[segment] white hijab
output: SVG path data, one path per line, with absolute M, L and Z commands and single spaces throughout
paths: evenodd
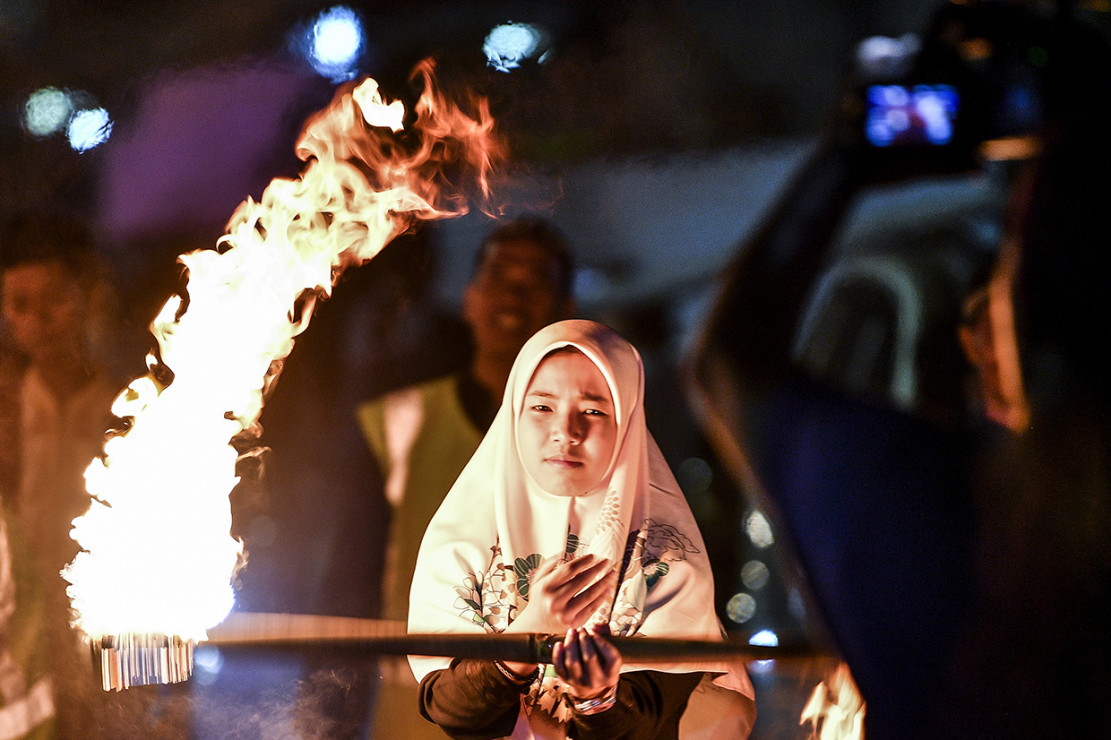
M 521 349 L 512 369 L 501 406 L 487 434 L 429 524 L 420 547 L 410 594 L 409 633 L 490 633 L 503 631 L 527 602 L 528 579 L 542 560 L 559 553 L 569 560 L 589 551 L 616 564 L 621 584 L 614 599 L 589 621 L 609 621 L 614 635 L 719 640 L 724 632 L 715 613 L 712 575 L 703 540 L 685 498 L 645 424 L 643 364 L 636 349 L 613 330 L 592 321 L 572 320 L 555 323 L 539 331 Z M 538 365 L 550 352 L 565 347 L 577 348 L 601 370 L 613 397 L 618 425 L 611 467 L 596 488 L 578 497 L 555 496 L 541 489 L 525 469 L 518 453 L 517 423 L 528 386 Z M 702 663 L 625 665 L 622 670 L 651 670 L 675 672 L 726 671 L 722 666 Z M 449 658 L 409 657 L 416 679 L 449 665 Z M 743 671 L 734 672 L 730 687 L 752 699 L 752 687 Z

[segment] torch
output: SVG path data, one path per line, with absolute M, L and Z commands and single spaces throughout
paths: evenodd
M 347 617 L 239 612 L 231 615 L 209 633 L 209 643 L 219 648 L 263 647 L 268 649 L 299 648 L 306 646 L 340 648 L 374 654 L 439 656 L 530 663 L 551 663 L 553 647 L 563 639 L 563 634 L 519 633 L 447 633 L 409 634 L 404 622 Z M 824 655 L 824 651 L 808 644 L 764 646 L 733 637 L 716 640 L 627 636 L 608 636 L 607 640 L 619 650 L 624 661 L 630 663 L 670 663 L 686 660 L 737 661 L 813 658 Z
M 317 298 L 327 296 L 345 268 L 371 260 L 391 239 L 419 221 L 460 215 L 468 209 L 463 192 L 441 192 L 444 167 L 472 173 L 484 195 L 488 195 L 487 173 L 502 151 L 485 100 L 474 101 L 472 116 L 433 87 L 433 64 L 424 61 L 413 74 L 423 76 L 424 88 L 407 126 L 405 105 L 383 100 L 374 79 L 341 87 L 329 106 L 308 118 L 295 147 L 305 165 L 297 179 L 274 178 L 256 202 L 249 197 L 233 214 L 216 246 L 179 256 L 188 280 L 183 296 L 172 296 L 150 326 L 158 348 L 147 357 L 148 374 L 133 381 L 117 398 L 111 411 L 124 422 L 85 472 L 91 508 L 74 522 L 72 535 L 82 549 L 64 571 L 77 628 L 87 637 L 105 690 L 185 680 L 191 674 L 193 649 L 234 607 L 232 579 L 245 560 L 242 543 L 231 537 L 230 493 L 238 482 L 236 441 L 258 435 L 258 420 L 267 394 L 297 336 L 307 328 Z

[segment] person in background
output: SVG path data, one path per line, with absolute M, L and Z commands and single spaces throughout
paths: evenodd
M 9 513 L 0 504 L 0 737 L 27 740 L 48 740 L 57 737 L 56 728 L 53 688 L 43 614 L 44 601 L 41 583 L 31 557 L 15 533 L 8 526 Z
M 424 530 L 457 476 L 474 452 L 494 416 L 516 355 L 525 341 L 543 326 L 571 315 L 575 307 L 572 295 L 573 257 L 564 235 L 543 217 L 522 216 L 498 225 L 481 243 L 472 277 L 464 291 L 461 312 L 472 338 L 470 361 L 461 371 L 388 393 L 359 405 L 357 415 L 366 440 L 379 466 L 391 512 L 382 612 L 385 619 L 406 620 L 408 612 L 408 593 L 417 553 Z M 393 661 L 394 670 L 380 690 L 379 706 L 398 706 L 389 694 L 405 685 L 409 704 L 389 717 L 379 717 L 395 730 L 403 712 L 415 721 L 413 732 L 428 734 L 436 730 L 418 718 L 415 708 L 416 686 L 404 661 Z
M 732 723 L 706 736 L 747 738 L 755 713 L 752 688 L 744 671 L 713 662 L 683 661 L 638 666 L 623 657 L 608 636 L 720 640 L 724 632 L 715 612 L 711 568 L 697 524 L 683 494 L 646 426 L 644 402 L 644 372 L 639 352 L 612 329 L 592 321 L 570 320 L 544 327 L 522 347 L 494 423 L 433 518 L 421 545 L 411 589 L 409 627 L 411 633 L 506 634 L 561 634 L 565 639 L 554 647 L 549 666 L 515 661 L 410 657 L 413 671 L 421 683 L 421 713 L 454 737 L 677 738 L 692 692 L 711 674 L 734 700 L 734 713 L 716 719 Z
M 359 405 L 358 414 L 366 439 L 385 476 L 385 489 L 393 514 L 390 540 L 393 551 L 384 607 L 385 618 L 403 620 L 407 617 L 407 594 L 417 547 L 428 522 L 491 422 L 517 352 L 531 334 L 553 321 L 570 316 L 574 305 L 571 295 L 572 257 L 565 239 L 549 221 L 534 217 L 522 217 L 498 226 L 482 243 L 476 261 L 476 269 L 463 294 L 462 314 L 473 338 L 471 361 L 462 371 L 390 393 Z
M 4 332 L 11 353 L 8 368 L 0 382 L 0 491 L 11 514 L 11 527 L 24 542 L 43 590 L 51 669 L 55 680 L 58 730 L 62 737 L 91 737 L 92 667 L 68 621 L 68 600 L 60 571 L 78 551 L 69 534 L 71 521 L 89 507 L 83 472 L 100 451 L 112 420 L 110 404 L 123 386 L 98 360 L 96 346 L 107 323 L 100 321 L 111 294 L 110 283 L 96 258 L 94 240 L 82 219 L 61 213 L 31 211 L 10 216 L 0 236 L 2 259 L 0 294 Z
M 22 214 L 11 219 L 0 242 L 3 269 L 0 290 L 3 325 L 18 359 L 15 371 L 7 375 L 3 408 L 8 414 L 0 468 L 0 485 L 10 492 L 8 503 L 19 519 L 24 534 L 44 565 L 57 571 L 76 554 L 76 544 L 70 539 L 68 523 L 87 508 L 83 474 L 90 461 L 100 452 L 111 421 L 109 406 L 123 385 L 99 362 L 94 344 L 98 339 L 100 309 L 109 289 L 97 263 L 91 235 L 79 221 L 50 214 Z
M 1111 294 L 1105 285 L 1111 272 L 1111 179 L 1106 175 L 1111 167 L 1111 39 L 1091 26 L 1066 17 L 1050 50 L 1053 63 L 1047 120 L 1040 137 L 1041 153 L 1015 186 L 1011 231 L 987 285 L 984 310 L 989 327 L 983 346 L 990 355 L 981 372 L 999 400 L 998 422 L 1008 430 L 984 459 L 977 488 L 980 518 L 976 542 L 977 598 L 961 639 L 935 736 L 1034 738 L 1057 737 L 1104 737 L 1111 734 L 1111 709 L 1105 699 L 1111 688 L 1111 476 L 1111 385 L 1107 382 L 1105 345 L 1111 330 Z
M 1000 74 L 1007 70 L 1004 50 L 1038 48 L 1048 55 L 1036 90 L 1042 119 L 1028 133 L 1034 158 L 1014 164 L 1006 235 L 985 293 L 966 306 L 971 324 L 962 334 L 980 373 L 985 412 L 1000 428 L 998 435 L 937 427 L 923 419 L 852 396 L 804 374 L 789 352 L 797 320 L 825 263 L 843 208 L 868 184 L 943 172 L 946 151 L 874 151 L 843 135 L 860 121 L 834 130 L 767 225 L 738 253 L 695 356 L 694 381 L 724 448 L 758 481 L 791 533 L 834 637 L 867 703 L 864 732 L 868 738 L 1105 737 L 1111 730 L 1107 693 L 1111 688 L 1111 539 L 1111 406 L 1104 347 L 1111 332 L 1111 294 L 1105 285 L 1111 270 L 1108 212 L 1111 159 L 1111 53 L 1106 38 L 1071 15 L 1067 6 L 1051 21 L 1037 4 L 949 3 L 924 47 L 958 57 L 969 42 L 993 38 L 1001 59 L 984 60 L 980 69 Z

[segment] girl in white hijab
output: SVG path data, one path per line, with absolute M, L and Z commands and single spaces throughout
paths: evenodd
M 688 698 L 727 694 L 728 736 L 746 737 L 755 715 L 752 686 L 742 668 L 703 663 L 633 665 L 625 663 L 606 635 L 719 640 L 724 633 L 714 611 L 712 576 L 701 535 L 679 487 L 645 425 L 643 365 L 635 348 L 612 330 L 595 322 L 575 320 L 552 324 L 534 335 L 519 352 L 493 425 L 430 523 L 421 545 L 410 595 L 409 633 L 567 633 L 562 645 L 555 646 L 551 666 L 412 656 L 410 662 L 421 687 L 421 712 L 453 737 L 513 738 L 613 737 L 676 738 Z M 718 685 L 698 685 L 705 675 Z

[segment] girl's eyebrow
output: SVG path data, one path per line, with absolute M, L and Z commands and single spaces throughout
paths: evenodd
M 581 399 L 594 403 L 612 405 L 612 401 L 607 397 L 589 393 L 584 393 L 579 395 Z M 526 397 L 534 396 L 536 397 L 554 399 L 557 395 L 549 391 L 539 390 L 531 390 L 526 393 Z

